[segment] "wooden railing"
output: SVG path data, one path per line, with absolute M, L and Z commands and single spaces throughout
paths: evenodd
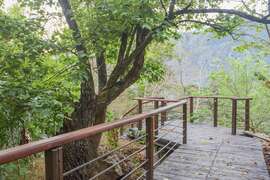
M 134 116 L 109 123 L 105 123 L 67 133 L 23 145 L 0 151 L 0 165 L 15 161 L 41 152 L 45 152 L 45 166 L 46 180 L 60 180 L 83 168 L 90 165 L 94 162 L 98 161 L 120 150 L 120 149 L 128 147 L 129 145 L 145 138 L 145 146 L 113 165 L 99 172 L 89 179 L 94 179 L 98 178 L 112 168 L 144 150 L 146 150 L 146 154 L 145 161 L 139 165 L 123 177 L 121 179 L 125 179 L 128 177 L 138 169 L 144 167 L 144 173 L 137 179 L 145 177 L 148 180 L 152 180 L 154 168 L 180 143 L 186 144 L 187 140 L 187 100 L 169 101 L 174 102 L 168 105 L 165 103 L 167 99 L 162 99 L 162 107 L 158 108 L 158 98 L 147 100 L 155 103 L 155 109 L 149 112 L 144 113 L 140 110 L 138 115 L 134 115 Z M 69 143 L 80 140 L 121 127 L 131 124 L 137 124 L 142 129 L 144 124 L 145 126 L 146 134 L 136 138 L 128 143 L 114 149 L 79 166 L 69 170 L 67 172 L 63 172 L 63 146 Z M 167 112 L 172 109 L 175 109 L 182 106 L 182 117 L 178 117 L 182 120 L 182 139 L 179 138 L 179 143 L 170 141 L 159 150 L 155 148 L 155 144 L 161 137 L 157 136 L 157 132 L 161 130 L 166 126 L 164 117 Z M 154 156 L 158 155 L 165 148 L 169 149 L 158 161 L 154 161 Z M 161 115 L 162 119 L 161 127 L 158 127 L 159 121 L 159 115 Z M 141 100 L 139 100 L 139 109 L 141 109 L 143 104 Z M 180 128 L 177 125 L 174 129 Z M 163 138 L 166 134 L 162 134 Z
M 189 97 L 190 111 L 191 116 L 192 118 L 193 110 L 193 99 L 197 98 L 204 99 L 212 99 L 213 101 L 213 123 L 214 127 L 217 127 L 218 125 L 218 115 L 219 99 L 222 100 L 227 100 L 231 101 L 231 131 L 232 135 L 236 135 L 237 131 L 237 119 L 238 109 L 237 105 L 239 101 L 244 101 L 245 103 L 245 113 L 244 111 L 245 117 L 244 128 L 247 132 L 250 128 L 250 102 L 252 99 L 253 98 L 245 97 L 234 97 L 216 96 L 191 96 L 193 97 Z
M 207 99 L 213 101 L 213 126 L 218 127 L 218 118 L 219 100 L 226 100 L 231 101 L 232 129 L 232 135 L 236 135 L 237 129 L 237 116 L 238 110 L 237 105 L 239 101 L 245 101 L 245 114 L 244 129 L 249 131 L 250 125 L 250 102 L 251 98 L 227 97 L 221 96 L 190 96 L 175 100 L 171 100 L 163 98 L 152 97 L 142 98 L 136 98 L 138 104 L 128 111 L 125 115 L 129 114 L 132 110 L 137 110 L 137 115 L 133 116 L 109 123 L 105 123 L 49 138 L 16 147 L 0 151 L 0 165 L 15 161 L 40 152 L 45 152 L 45 166 L 46 180 L 60 180 L 83 168 L 89 166 L 95 162 L 107 157 L 115 152 L 127 147 L 131 144 L 145 139 L 145 146 L 115 164 L 91 177 L 90 179 L 96 179 L 112 168 L 144 150 L 146 151 L 145 161 L 140 164 L 124 176 L 122 179 L 125 179 L 131 175 L 140 168 L 145 170 L 138 179 L 145 177 L 148 180 L 153 180 L 154 168 L 179 144 L 187 144 L 187 124 L 188 110 L 189 114 L 190 122 L 193 123 L 194 105 L 194 99 Z M 63 154 L 62 146 L 72 142 L 80 140 L 105 132 L 118 128 L 122 128 L 126 126 L 131 126 L 135 124 L 139 130 L 145 129 L 146 134 L 138 137 L 128 143 L 114 149 L 79 166 L 64 172 L 63 171 Z M 170 122 L 167 116 L 171 109 L 178 109 L 182 105 L 182 112 L 181 117 L 178 117 L 181 126 L 182 138 L 177 142 L 170 141 L 159 150 L 155 148 L 156 144 L 160 138 L 166 135 L 162 134 L 160 137 L 158 133 Z M 153 102 L 153 107 L 154 109 L 148 112 L 143 112 L 144 105 Z M 169 149 L 160 159 L 155 162 L 154 156 L 158 155 L 163 149 Z M 180 127 L 176 126 L 175 125 L 174 130 Z
M 183 100 L 187 100 L 189 105 L 189 118 L 191 123 L 193 123 L 194 105 L 194 99 L 205 99 L 212 100 L 213 102 L 213 126 L 216 127 L 218 126 L 218 118 L 219 100 L 226 100 L 231 101 L 231 131 L 232 135 L 236 135 L 237 131 L 237 120 L 238 108 L 237 106 L 239 101 L 244 101 L 245 103 L 244 116 L 245 121 L 244 122 L 244 130 L 249 131 L 250 129 L 250 102 L 253 98 L 245 97 L 237 97 L 217 96 L 186 96 L 188 97 L 183 97 L 179 99 L 175 100 L 166 99 L 162 98 L 145 97 L 143 98 L 135 98 L 135 100 L 138 100 L 138 106 L 140 110 L 138 111 L 141 112 L 142 110 L 142 106 L 146 101 L 147 103 L 152 101 L 158 104 L 160 101 L 162 105 L 166 105 L 168 103 L 172 103 L 177 102 Z M 164 112 L 165 119 L 163 118 L 162 117 L 163 121 L 166 120 L 166 112 Z M 153 106 L 157 107 L 157 105 Z

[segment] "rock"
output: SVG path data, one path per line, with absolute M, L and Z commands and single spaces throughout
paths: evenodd
M 129 127 L 127 136 L 132 139 L 136 139 L 136 138 L 140 137 L 141 133 L 141 131 L 137 128 L 130 128 Z

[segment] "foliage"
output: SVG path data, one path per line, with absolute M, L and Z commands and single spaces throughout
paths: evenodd
M 262 56 L 268 56 L 269 54 L 268 50 L 269 46 L 269 35 L 267 31 L 268 31 L 268 25 L 257 24 L 245 22 L 246 23 L 243 23 L 239 29 L 238 36 L 239 34 L 239 45 L 238 45 L 233 49 L 237 52 L 244 53 L 249 53 L 256 54 Z
M 257 74 L 260 74 L 269 79 L 270 78 L 269 65 L 258 57 L 248 57 L 245 59 L 233 59 L 229 60 L 229 67 L 222 67 L 217 71 L 212 73 L 210 77 L 210 83 L 209 85 L 210 91 L 223 95 L 228 96 L 249 97 L 253 98 L 251 102 L 251 118 L 252 126 L 253 130 L 263 132 L 270 133 L 270 122 L 268 117 L 270 116 L 269 112 L 270 112 L 269 106 L 270 100 L 269 92 L 270 90 L 267 84 L 259 79 L 258 78 Z M 243 112 L 244 104 L 239 102 L 239 108 L 243 110 L 239 111 L 240 115 Z M 230 119 L 224 117 L 224 121 L 230 121 Z M 228 102 L 226 106 L 230 106 L 230 102 Z M 239 117 L 243 119 L 243 114 Z M 231 124 L 227 122 L 226 124 Z
M 116 149 L 114 148 L 118 147 L 119 133 L 119 129 L 115 128 L 117 129 L 114 129 L 110 131 L 106 132 L 106 142 L 108 143 L 108 147 L 111 149 Z M 115 119 L 114 118 L 113 112 L 108 111 L 106 117 L 107 122 L 111 122 Z
M 72 55 L 59 52 L 57 47 L 50 40 L 44 39 L 44 30 L 41 26 L 40 22 L 33 19 L 29 19 L 22 15 L 22 11 L 17 5 L 5 13 L 0 11 L 0 71 L 1 75 L 0 84 L 0 138 L 0 149 L 6 148 L 17 145 L 23 142 L 24 136 L 29 136 L 30 139 L 34 140 L 55 135 L 62 126 L 64 118 L 73 111 L 73 101 L 78 100 L 79 91 L 78 80 L 73 78 L 76 73 L 68 71 L 64 74 L 58 73 L 70 66 L 68 65 L 76 60 Z M 10 179 L 17 179 L 31 173 L 28 168 L 31 169 L 36 157 L 31 157 L 1 167 L 1 174 L 0 178 L 5 177 L 6 174 L 15 174 Z M 23 134 L 24 130 L 27 134 Z
M 13 17 L 2 13 L 0 17 L 1 30 L 0 33 L 0 64 L 1 68 L 0 93 L 1 100 L 0 105 L 1 116 L 0 121 L 0 125 L 1 129 L 0 134 L 1 138 L 0 147 L 9 147 L 7 146 L 18 144 L 20 140 L 20 132 L 23 127 L 28 130 L 31 137 L 35 139 L 45 135 L 48 136 L 55 134 L 61 126 L 65 115 L 72 111 L 72 103 L 78 94 L 78 82 L 70 82 L 67 78 L 64 82 L 60 77 L 51 79 L 52 76 L 66 66 L 66 58 L 73 59 L 64 54 L 54 55 L 55 49 L 48 41 L 43 40 L 42 35 L 43 34 L 37 22 L 26 19 L 22 16 Z
M 144 96 L 146 91 L 146 87 L 150 86 L 159 82 L 163 80 L 166 72 L 166 68 L 164 62 L 165 61 L 173 56 L 174 45 L 168 42 L 163 43 L 159 43 L 155 42 L 149 47 L 145 57 L 146 59 L 140 77 L 136 83 L 137 88 L 138 86 L 138 92 L 137 90 L 136 96 Z
M 44 157 L 40 154 L 33 156 L 25 159 L 19 160 L 13 163 L 5 164 L 0 166 L 0 179 L 9 180 L 25 179 L 29 180 L 34 179 L 44 179 L 44 175 L 43 173 L 45 169 L 44 168 Z
M 1 138 L 0 147 L 4 148 L 20 143 L 20 131 L 26 129 L 32 138 L 37 139 L 41 137 L 54 135 L 62 126 L 64 120 L 70 119 L 71 113 L 75 114 L 72 120 L 73 129 L 98 122 L 104 122 L 104 119 L 96 121 L 96 115 L 94 111 L 99 108 L 105 111 L 108 105 L 124 91 L 140 78 L 139 86 L 143 87 L 148 83 L 161 81 L 165 73 L 162 61 L 169 52 L 166 46 L 163 51 L 161 43 L 172 38 L 179 38 L 180 31 L 177 29 L 186 30 L 193 28 L 200 29 L 209 22 L 218 23 L 218 27 L 211 26 L 222 36 L 227 35 L 224 31 L 232 32 L 239 19 L 222 14 L 209 17 L 206 13 L 182 13 L 189 8 L 195 9 L 204 8 L 218 8 L 223 3 L 218 1 L 177 1 L 174 5 L 173 1 L 166 0 L 162 1 L 150 0 L 124 0 L 88 1 L 74 0 L 70 1 L 60 0 L 19 0 L 17 9 L 7 14 L 0 12 L 0 71 L 1 75 L 0 84 L 0 94 L 1 99 L 0 106 L 0 134 Z M 44 38 L 48 35 L 43 27 L 51 18 L 56 16 L 65 17 L 68 26 L 63 26 L 59 32 L 53 32 L 52 37 Z M 108 134 L 109 145 L 116 148 L 118 132 L 113 131 Z M 22 15 L 26 9 L 30 12 L 27 17 Z M 83 116 L 76 116 L 76 112 L 82 112 Z M 91 159 L 82 154 L 81 159 Z M 108 114 L 108 121 L 113 120 L 112 116 Z M 58 12 L 58 8 L 63 10 L 62 14 Z M 72 158 L 65 158 L 64 163 Z M 84 108 L 85 106 L 95 108 L 91 109 Z M 199 23 L 194 23 L 194 20 L 199 20 Z M 50 12 L 55 8 L 57 12 Z M 82 147 L 83 143 L 77 146 Z

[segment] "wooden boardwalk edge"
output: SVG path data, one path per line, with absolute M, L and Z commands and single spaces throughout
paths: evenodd
M 242 180 L 246 179 L 263 180 L 270 180 L 267 168 L 264 159 L 260 140 L 244 136 L 239 133 L 235 136 L 230 135 L 230 129 L 219 127 L 214 128 L 210 125 L 206 124 L 188 124 L 188 140 L 186 145 L 181 145 L 163 162 L 155 169 L 154 176 L 156 180 L 194 180 L 198 179 L 221 180 Z M 166 137 L 169 139 L 175 140 L 176 133 Z

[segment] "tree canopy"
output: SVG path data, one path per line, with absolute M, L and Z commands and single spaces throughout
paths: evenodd
M 0 125 L 1 129 L 0 134 L 5 140 L 0 142 L 0 147 L 5 147 L 19 143 L 21 138 L 19 133 L 13 130 L 28 130 L 33 138 L 39 138 L 43 135 L 49 136 L 59 133 L 63 133 L 105 122 L 107 107 L 127 89 L 136 82 L 142 84 L 161 81 L 165 73 L 162 61 L 172 50 L 169 44 L 165 45 L 168 40 L 180 38 L 182 32 L 198 30 L 202 31 L 213 32 L 218 36 L 235 35 L 237 28 L 247 20 L 267 26 L 270 22 L 270 10 L 268 1 L 260 1 L 261 5 L 259 9 L 253 8 L 258 2 L 250 0 L 228 8 L 224 8 L 224 1 L 218 1 L 135 0 L 18 0 L 15 6 L 7 12 L 1 8 L 0 15 L 0 70 L 1 74 L 0 85 L 1 100 L 0 107 L 1 112 Z M 76 163 L 72 162 L 70 155 L 79 148 L 88 152 L 75 157 L 79 163 L 89 160 L 97 155 L 97 150 L 101 137 L 99 136 L 64 147 L 65 168 L 70 169 L 74 167 Z M 69 178 L 79 179 L 80 173 Z M 15 142 L 10 143 L 10 139 L 16 135 Z

